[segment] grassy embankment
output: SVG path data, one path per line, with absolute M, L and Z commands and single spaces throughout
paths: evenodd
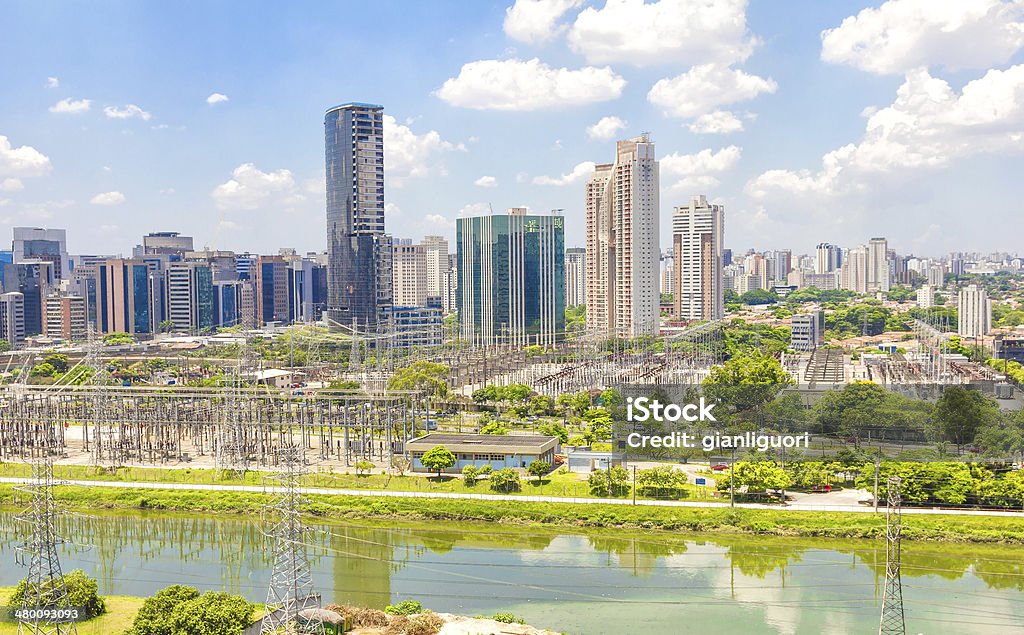
M 199 468 L 176 469 L 153 467 L 122 467 L 112 471 L 91 466 L 57 465 L 53 467 L 56 479 L 137 482 L 264 486 L 266 473 L 254 470 L 239 474 L 218 474 L 215 469 Z M 303 483 L 308 487 L 378 490 L 408 492 L 493 493 L 485 479 L 469 487 L 460 476 L 446 475 L 439 481 L 436 477 L 414 476 L 396 476 L 377 474 L 361 475 L 350 473 L 318 472 L 303 476 Z M 532 477 L 523 481 L 520 491 L 508 492 L 513 495 L 540 495 L 564 497 L 597 498 L 590 490 L 586 480 L 581 480 L 578 474 L 553 472 L 540 481 Z M 673 498 L 680 500 L 712 500 L 713 488 L 690 485 L 680 488 Z M 0 463 L 0 477 L 30 477 L 30 465 L 21 463 Z M 641 495 L 638 499 L 648 498 Z
M 715 508 L 681 508 L 619 505 L 543 503 L 454 499 L 413 499 L 310 495 L 309 513 L 331 519 L 382 518 L 410 520 L 473 520 L 524 525 L 543 525 L 573 527 L 614 527 L 636 529 L 841 538 L 880 538 L 884 533 L 884 515 L 880 514 Z M 254 514 L 267 502 L 267 496 L 256 492 L 151 490 L 62 486 L 54 491 L 58 503 L 68 508 L 87 509 L 153 509 L 174 511 Z M 905 515 L 903 534 L 907 540 L 1024 544 L 1024 518 L 945 515 Z M 1 485 L 0 506 L 24 505 L 11 485 Z
M 76 624 L 78 635 L 110 635 L 124 632 L 131 627 L 136 613 L 143 603 L 143 598 L 123 596 L 106 596 L 104 599 L 107 609 L 105 614 L 84 622 Z M 0 635 L 16 635 L 18 631 L 18 623 L 11 621 L 0 622 Z M 0 606 L 7 606 L 7 601 L 14 588 L 0 588 Z

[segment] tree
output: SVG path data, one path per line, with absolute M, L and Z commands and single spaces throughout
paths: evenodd
M 448 380 L 450 373 L 450 368 L 443 364 L 427 361 L 417 361 L 408 366 L 396 370 L 388 382 L 388 390 L 421 391 L 430 396 L 443 397 L 447 395 L 448 389 Z
M 526 471 L 531 475 L 536 477 L 538 481 L 544 476 L 548 474 L 551 471 L 552 467 L 549 462 L 539 460 L 531 462 Z
M 184 585 L 172 585 L 161 590 L 151 597 L 146 599 L 135 616 L 132 627 L 125 635 L 172 635 L 170 617 L 174 609 L 188 601 L 199 597 L 199 591 L 193 587 Z
M 440 480 L 442 470 L 450 468 L 456 464 L 456 456 L 449 450 L 442 445 L 438 445 L 424 453 L 421 459 L 422 465 L 428 469 L 437 471 L 437 475 Z
M 488 423 L 480 429 L 480 434 L 501 436 L 508 435 L 509 431 L 508 427 L 503 422 L 495 420 Z
M 534 392 L 531 387 L 521 383 L 519 384 L 511 384 L 500 389 L 500 395 L 503 400 L 511 402 L 526 402 Z
M 770 490 L 779 490 L 792 486 L 792 479 L 787 472 L 773 462 L 766 461 L 750 462 L 741 461 L 735 464 L 733 477 L 737 486 L 747 486 L 747 493 L 764 493 Z M 723 478 L 718 480 L 718 487 L 728 489 L 729 485 L 729 479 Z
M 636 478 L 637 490 L 645 495 L 664 495 L 666 491 L 674 494 L 689 482 L 685 473 L 674 469 L 666 464 L 652 468 L 638 471 Z
M 569 439 L 568 431 L 563 424 L 556 422 L 550 422 L 540 426 L 539 430 L 543 435 L 557 437 L 561 444 L 566 444 Z
M 99 596 L 97 581 L 87 575 L 80 568 L 63 575 L 63 582 L 68 594 L 61 607 L 77 607 L 85 610 L 87 620 L 106 613 L 105 601 Z M 28 580 L 21 580 L 6 603 L 13 607 L 19 607 L 23 604 L 25 594 L 28 590 Z M 51 588 L 54 583 L 54 580 L 45 580 L 39 590 L 44 592 Z
M 529 414 L 537 416 L 546 416 L 554 414 L 555 404 L 554 399 L 548 396 L 540 395 L 536 395 L 530 398 L 529 407 Z
M 171 634 L 176 635 L 239 635 L 251 624 L 254 606 L 242 597 L 220 592 L 208 592 L 177 605 L 172 611 L 170 618 Z
M 0 339 L 0 353 L 10 351 L 12 347 L 9 341 L 5 339 Z
M 503 468 L 492 473 L 489 478 L 489 483 L 492 490 L 505 492 L 518 491 L 520 487 L 520 478 L 519 474 L 515 469 L 509 468 Z
M 123 332 L 112 332 L 104 335 L 102 338 L 102 343 L 107 346 L 113 346 L 130 344 L 134 343 L 134 338 L 131 334 Z
M 973 441 L 979 430 L 994 423 L 998 413 L 998 406 L 979 392 L 955 385 L 946 387 L 935 408 L 934 423 L 944 439 L 957 445 L 958 453 L 962 452 L 963 446 Z
M 164 333 L 172 332 L 175 328 L 175 324 L 172 320 L 166 319 L 159 323 L 159 330 Z
M 704 391 L 710 401 L 722 403 L 723 406 L 731 406 L 740 411 L 758 408 L 773 398 L 783 386 L 791 384 L 792 380 L 775 357 L 761 350 L 755 349 L 746 354 L 733 357 L 721 365 L 712 367 L 710 374 L 703 382 Z
M 480 403 L 485 402 L 493 402 L 498 401 L 500 397 L 498 388 L 492 385 L 486 386 L 473 392 L 471 396 L 474 402 Z
M 43 363 L 48 363 L 54 368 L 55 374 L 62 374 L 68 371 L 69 366 L 67 354 L 50 353 L 43 359 Z
M 777 293 L 773 291 L 768 291 L 760 289 L 756 289 L 745 292 L 738 298 L 743 304 L 750 305 L 758 305 L 771 304 L 779 301 L 779 297 Z
M 463 467 L 462 473 L 465 485 L 470 487 L 475 485 L 480 475 L 480 470 L 474 465 L 467 465 Z
M 605 470 L 597 470 L 591 473 L 588 479 L 588 484 L 592 493 L 601 496 L 623 496 L 628 494 L 630 488 L 628 484 L 629 475 L 625 468 L 619 465 L 617 465 Z
M 52 377 L 55 375 L 56 371 L 51 364 L 44 362 L 32 367 L 30 372 L 31 376 L 46 377 Z
M 567 414 L 571 414 L 582 415 L 591 405 L 591 401 L 589 393 L 584 390 L 573 393 L 568 393 L 560 395 L 556 400 L 557 405 L 565 410 Z
M 369 475 L 374 467 L 373 463 L 367 460 L 360 460 L 355 462 L 354 466 L 357 475 L 364 476 Z

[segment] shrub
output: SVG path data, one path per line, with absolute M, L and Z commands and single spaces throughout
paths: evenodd
M 347 618 L 353 627 L 365 627 L 378 628 L 387 626 L 389 623 L 389 617 L 385 612 L 375 609 L 347 605 L 329 604 L 325 608 L 335 612 Z
M 67 593 L 67 599 L 61 606 L 84 608 L 88 619 L 106 613 L 105 601 L 98 595 L 98 586 L 96 580 L 88 576 L 82 570 L 76 569 L 64 575 L 64 582 Z M 28 584 L 26 580 L 21 580 L 8 600 L 8 604 L 12 607 L 21 607 L 24 601 L 25 594 L 28 589 Z M 45 592 L 53 582 L 47 582 L 41 590 Z
M 132 628 L 125 635 L 238 635 L 250 624 L 254 606 L 241 597 L 218 592 L 208 592 L 201 595 L 197 589 L 183 585 L 173 585 L 162 590 L 145 601 L 137 613 Z
M 479 469 L 473 465 L 465 465 L 462 471 L 464 482 L 466 486 L 474 486 L 478 480 L 479 474 Z
M 492 466 L 489 464 L 485 464 L 479 467 L 479 474 L 482 476 L 488 476 L 492 474 L 493 470 Z
M 354 463 L 354 467 L 357 475 L 362 476 L 368 476 L 374 467 L 373 463 L 367 460 L 360 460 Z
M 510 624 L 515 623 L 523 624 L 524 620 L 515 616 L 510 613 L 497 613 L 491 618 L 495 621 L 502 623 Z
M 518 472 L 511 468 L 503 468 L 492 473 L 489 479 L 491 489 L 495 491 L 510 492 L 520 490 L 520 477 Z
M 410 615 L 420 613 L 423 611 L 423 607 L 421 603 L 415 600 L 404 600 L 394 605 L 389 605 L 384 608 L 385 613 L 392 615 Z
M 444 625 L 444 620 L 434 613 L 429 611 L 420 614 L 405 616 L 399 616 L 392 620 L 389 626 L 385 632 L 388 635 L 436 635 Z

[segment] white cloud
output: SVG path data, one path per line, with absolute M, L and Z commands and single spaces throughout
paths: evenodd
M 52 169 L 50 159 L 34 148 L 29 146 L 12 147 L 8 137 L 0 135 L 0 176 L 23 177 L 41 176 L 49 173 Z
M 743 122 L 734 114 L 728 111 L 716 110 L 717 111 L 702 115 L 693 120 L 688 126 L 690 131 L 697 134 L 727 134 L 743 130 Z
M 575 183 L 592 174 L 595 166 L 595 162 L 586 161 L 576 165 L 570 173 L 562 175 L 558 177 L 538 176 L 533 178 L 532 183 L 538 185 L 545 185 L 562 186 Z
M 465 146 L 444 140 L 437 131 L 431 130 L 420 135 L 413 132 L 411 128 L 398 122 L 393 116 L 385 115 L 383 119 L 385 158 L 385 170 L 389 186 L 402 187 L 407 179 L 426 176 L 434 172 L 445 174 L 443 166 L 435 162 L 437 153 L 459 150 L 466 151 Z
M 710 148 L 704 149 L 694 154 L 683 155 L 675 153 L 662 157 L 659 161 L 661 174 L 665 176 L 687 176 L 705 174 L 709 172 L 722 172 L 733 168 L 741 158 L 742 153 L 741 148 L 732 145 L 713 152 Z
M 236 168 L 232 173 L 232 178 L 215 188 L 211 194 L 219 209 L 257 209 L 273 195 L 282 193 L 289 194 L 296 186 L 291 170 L 281 169 L 269 173 L 261 171 L 252 163 L 245 163 Z
M 782 190 L 797 195 L 837 195 L 868 189 L 870 178 L 911 169 L 944 167 L 959 158 L 979 153 L 1020 152 L 1024 147 L 1024 65 L 1016 65 L 1004 71 L 990 70 L 982 77 L 967 83 L 959 95 L 945 80 L 932 77 L 925 69 L 919 69 L 908 74 L 898 91 L 894 103 L 882 109 L 866 110 L 867 120 L 865 133 L 859 143 L 851 143 L 824 155 L 821 169 L 814 174 L 809 170 L 769 170 L 747 184 L 747 192 L 756 197 L 766 197 L 771 191 Z
M 108 118 L 121 119 L 138 118 L 147 121 L 151 118 L 151 114 L 145 111 L 135 104 L 128 104 L 123 108 L 119 108 L 112 106 L 108 106 L 104 108 L 104 113 Z
M 705 193 L 718 187 L 721 183 L 719 179 L 710 175 L 697 175 L 683 178 L 671 186 L 670 190 L 675 191 L 686 191 L 694 194 L 699 193 Z
M 455 223 L 441 214 L 427 214 L 425 217 L 425 221 L 431 224 L 451 229 L 455 227 Z
M 776 81 L 747 73 L 741 70 L 722 67 L 714 64 L 697 65 L 684 73 L 673 78 L 661 79 L 652 87 L 647 96 L 649 102 L 662 108 L 665 115 L 686 118 L 697 118 L 707 114 L 713 114 L 721 121 L 726 121 L 728 127 L 735 127 L 735 122 L 724 116 L 732 113 L 715 112 L 718 107 L 752 99 L 763 92 L 774 93 L 777 89 Z
M 59 87 L 60 83 L 58 78 L 52 76 L 47 78 L 47 86 L 50 88 L 55 88 Z
M 1008 62 L 1012 55 L 1024 46 L 1024 3 L 1017 0 L 889 0 L 877 8 L 866 8 L 856 15 L 845 18 L 839 27 L 823 31 L 821 57 L 825 62 L 848 64 L 863 70 L 880 74 L 899 74 L 920 67 L 939 65 L 952 69 L 983 68 Z
M 211 105 L 212 105 L 229 101 L 229 97 L 225 94 L 214 92 L 206 98 L 206 102 Z
M 584 67 L 578 70 L 551 67 L 537 59 L 524 60 L 519 59 L 474 61 L 463 65 L 457 77 L 446 80 L 436 95 L 451 105 L 482 110 L 527 111 L 569 107 L 617 99 L 627 82 L 610 68 Z
M 481 187 L 496 187 L 498 184 L 496 177 L 487 175 L 482 176 L 474 181 L 474 185 Z
M 24 184 L 20 179 L 14 178 L 5 178 L 0 180 L 0 192 L 14 192 L 24 189 Z
M 169 195 L 174 194 L 176 190 L 173 188 L 164 188 L 159 190 L 159 194 L 164 195 Z
M 24 217 L 36 221 L 44 221 L 53 219 L 55 211 L 69 207 L 74 205 L 74 200 L 66 200 L 47 201 L 43 202 L 23 204 L 20 208 L 20 214 Z
M 608 141 L 614 138 L 618 132 L 627 126 L 626 122 L 620 118 L 615 116 L 606 116 L 601 118 L 598 122 L 590 126 L 586 129 L 586 133 L 591 139 L 603 141 Z
M 112 191 L 110 192 L 100 193 L 90 199 L 90 204 L 106 206 L 118 205 L 122 203 L 126 200 L 123 193 L 116 191 Z
M 590 63 L 611 63 L 692 65 L 716 62 L 726 65 L 747 59 L 758 41 L 746 31 L 746 0 L 720 0 L 697 2 L 690 0 L 662 0 L 655 2 L 640 0 L 608 0 L 602 9 L 590 7 L 580 12 L 568 35 L 569 46 L 575 51 L 584 55 Z
M 91 100 L 86 99 L 75 100 L 68 98 L 59 101 L 54 105 L 49 108 L 49 112 L 63 114 L 76 114 L 85 112 L 90 110 Z
M 583 0 L 516 0 L 515 4 L 507 9 L 503 27 L 506 35 L 512 39 L 528 43 L 541 43 L 549 40 L 566 29 L 566 25 L 555 24 L 568 11 L 583 4 Z
M 457 214 L 458 218 L 486 215 L 490 214 L 491 206 L 487 203 L 478 202 L 464 205 Z
M 385 215 L 390 216 L 394 216 L 400 214 L 401 212 L 400 208 L 394 203 L 386 202 L 384 208 Z

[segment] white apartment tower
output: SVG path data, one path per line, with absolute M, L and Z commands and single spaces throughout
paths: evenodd
M 868 293 L 868 267 L 869 249 L 862 245 L 850 249 L 843 262 L 840 272 L 840 288 L 860 293 Z
M 442 307 L 444 304 L 443 300 L 445 285 L 444 279 L 448 270 L 448 242 L 443 236 L 429 235 L 423 238 L 422 244 L 425 252 L 426 296 L 430 298 L 442 298 Z
M 918 308 L 930 308 L 936 305 L 935 296 L 935 287 L 926 284 L 916 291 L 916 300 Z
M 816 247 L 815 274 L 824 274 L 839 270 L 842 263 L 842 249 L 838 246 L 827 243 L 819 243 Z
M 958 333 L 961 337 L 976 338 L 989 334 L 991 328 L 991 303 L 984 288 L 972 283 L 960 289 L 958 300 Z
M 659 219 L 660 215 L 659 190 L 659 164 L 655 157 L 655 146 L 647 134 L 617 142 L 615 163 L 598 165 L 586 185 L 587 285 L 587 327 L 594 332 L 611 336 L 631 338 L 644 335 L 656 335 L 659 331 Z
M 425 245 L 415 244 L 409 239 L 394 241 L 392 248 L 393 306 L 406 307 L 425 307 L 428 293 L 427 252 Z
M 724 206 L 708 203 L 704 195 L 693 197 L 688 206 L 675 206 L 672 219 L 675 278 L 674 301 L 676 318 L 680 320 L 710 320 L 722 318 L 724 312 L 724 299 L 722 254 L 724 234 Z
M 565 273 L 566 307 L 586 304 L 586 248 L 566 248 L 565 253 Z
M 870 239 L 868 244 L 867 265 L 867 292 L 881 291 L 886 292 L 890 290 L 890 283 L 891 277 L 889 264 L 887 239 L 880 237 Z

